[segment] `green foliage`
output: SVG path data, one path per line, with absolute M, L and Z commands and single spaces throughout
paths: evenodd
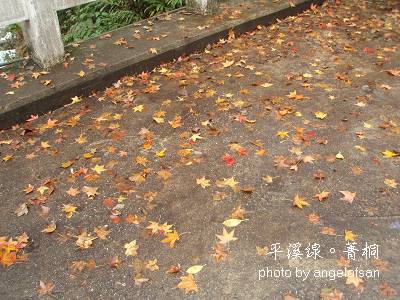
M 175 9 L 183 5 L 183 0 L 101 0 L 84 5 L 59 12 L 59 17 L 62 34 L 65 44 L 99 35 L 103 33 L 132 23 L 139 20 L 170 10 Z

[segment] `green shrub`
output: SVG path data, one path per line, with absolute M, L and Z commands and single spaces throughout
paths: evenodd
M 102 0 L 91 3 L 59 12 L 59 17 L 62 35 L 65 43 L 69 43 L 99 35 L 103 33 L 132 23 L 139 20 L 170 10 L 175 9 L 183 5 L 183 0 Z

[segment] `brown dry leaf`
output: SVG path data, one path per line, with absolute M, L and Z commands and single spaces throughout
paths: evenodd
M 84 186 L 82 189 L 82 190 L 88 197 L 88 198 L 93 199 L 97 196 L 95 195 L 99 195 L 98 188 L 99 187 L 94 187 Z
M 319 201 L 323 201 L 325 200 L 329 197 L 331 193 L 329 192 L 323 191 L 319 193 L 314 196 L 315 199 L 316 197 Z
M 388 285 L 389 284 L 385 282 L 381 284 L 380 284 L 379 288 L 380 294 L 384 297 L 390 297 L 395 296 L 397 295 L 397 291 L 393 288 Z
M 336 235 L 336 230 L 334 228 L 330 227 L 322 227 L 321 229 L 321 233 L 327 235 Z
M 166 272 L 166 273 L 171 274 L 179 273 L 181 270 L 179 263 L 177 266 L 173 265 L 171 265 L 169 269 Z
M 45 283 L 42 281 L 40 281 L 39 286 L 39 288 L 37 290 L 39 296 L 50 295 L 51 295 L 55 286 L 53 283 L 49 282 L 50 283 Z
M 310 223 L 315 224 L 319 224 L 320 222 L 320 216 L 315 214 L 316 213 L 313 213 L 307 216 L 307 217 Z
M 97 237 L 93 237 L 89 234 L 86 232 L 84 232 L 77 236 L 78 238 L 76 242 L 76 245 L 80 247 L 82 249 L 87 249 L 91 247 L 93 243 L 93 240 L 97 239 Z
M 223 234 L 221 235 L 216 235 L 219 240 L 219 244 L 229 244 L 229 242 L 236 241 L 237 239 L 237 237 L 234 237 L 234 233 L 235 229 L 228 233 L 224 226 L 223 230 Z
M 17 216 L 18 217 L 28 214 L 28 207 L 26 203 L 22 203 L 16 208 L 15 213 Z
M 340 199 L 349 203 L 352 203 L 353 202 L 356 195 L 356 192 L 344 191 L 338 191 L 344 196 Z
M 343 294 L 340 290 L 329 288 L 325 288 L 321 290 L 320 297 L 323 300 L 342 300 L 343 298 Z
M 346 280 L 346 284 L 349 285 L 353 284 L 355 288 L 362 290 L 363 288 L 363 283 L 364 283 L 363 279 L 360 278 L 356 276 L 354 276 L 353 272 L 348 272 L 346 275 L 347 279 Z
M 241 219 L 245 219 L 245 213 L 246 213 L 245 209 L 241 208 L 241 206 L 237 206 L 239 207 L 236 207 L 233 211 L 231 215 L 232 218 Z
M 45 233 L 47 233 L 48 234 L 54 232 L 56 229 L 56 224 L 54 221 L 52 222 L 45 228 L 40 232 Z
M 157 175 L 162 178 L 162 179 L 166 181 L 167 180 L 172 176 L 172 173 L 168 172 L 170 171 L 165 170 L 161 170 L 157 172 Z
M 108 235 L 110 231 L 111 230 L 107 230 L 107 226 L 103 226 L 101 227 L 96 227 L 95 226 L 94 231 L 98 237 L 99 238 L 103 240 L 106 240 Z
M 197 292 L 198 290 L 197 284 L 196 283 L 192 274 L 188 274 L 190 275 L 180 277 L 181 282 L 176 286 L 178 288 L 184 290 L 186 294 L 188 294 L 192 292 Z
M 299 298 L 295 297 L 289 292 L 290 293 L 286 293 L 283 297 L 283 300 L 299 300 Z
M 213 248 L 213 250 L 216 252 L 213 255 L 217 263 L 218 262 L 225 260 L 227 256 L 227 254 L 224 250 L 220 244 L 216 244 Z

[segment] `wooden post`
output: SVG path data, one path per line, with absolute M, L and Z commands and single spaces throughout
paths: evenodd
M 203 15 L 211 14 L 215 12 L 217 7 L 218 0 L 187 0 L 186 2 L 189 9 L 197 13 L 199 13 Z
M 28 20 L 22 23 L 25 40 L 30 48 L 33 59 L 41 66 L 47 68 L 52 66 L 63 60 L 64 56 L 64 49 L 57 14 L 57 9 L 54 4 L 54 1 L 50 0 L 25 0 L 26 10 L 28 14 Z

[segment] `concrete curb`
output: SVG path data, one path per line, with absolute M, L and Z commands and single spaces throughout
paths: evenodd
M 143 71 L 150 71 L 161 64 L 174 60 L 183 55 L 188 55 L 204 49 L 209 44 L 217 42 L 222 38 L 226 38 L 231 29 L 238 34 L 250 31 L 255 29 L 257 25 L 267 25 L 276 22 L 277 17 L 281 19 L 301 12 L 310 8 L 310 4 L 322 4 L 325 0 L 299 0 L 294 8 L 288 4 L 274 11 L 262 11 L 243 19 L 233 20 L 203 31 L 198 35 L 178 40 L 172 43 L 166 44 L 159 50 L 157 54 L 152 54 L 145 52 L 124 59 L 114 64 L 98 70 L 87 75 L 86 77 L 67 80 L 51 88 L 39 91 L 17 99 L 0 108 L 0 129 L 5 129 L 17 123 L 25 121 L 31 115 L 37 114 L 41 115 L 61 107 L 66 104 L 71 102 L 71 98 L 77 95 L 86 96 L 90 95 L 93 91 L 103 89 L 123 76 L 129 74 L 137 74 Z

